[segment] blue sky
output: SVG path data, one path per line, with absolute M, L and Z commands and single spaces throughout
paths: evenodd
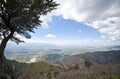
M 50 43 L 62 45 L 71 45 L 90 46 L 100 46 L 119 45 L 120 43 L 120 9 L 119 11 L 120 4 L 120 0 L 53 0 L 60 4 L 57 9 L 45 16 L 41 16 L 40 20 L 44 21 L 43 22 L 40 28 L 36 29 L 34 34 L 30 34 L 32 35 L 32 38 L 31 39 L 27 39 L 23 38 L 23 41 L 24 39 L 26 43 Z
M 79 40 L 90 39 L 97 40 L 101 38 L 101 34 L 96 30 L 81 23 L 79 23 L 73 20 L 66 20 L 62 18 L 59 16 L 57 17 L 53 17 L 53 21 L 49 23 L 49 28 L 46 29 L 40 28 L 36 30 L 35 29 L 35 34 L 31 35 L 34 37 L 38 37 L 38 36 L 43 39 L 48 40 L 47 36 L 46 38 L 45 35 L 50 34 L 52 34 L 56 36 L 55 38 L 53 37 L 51 37 L 52 40 L 56 39 L 54 40 Z M 52 39 L 53 38 L 55 39 Z

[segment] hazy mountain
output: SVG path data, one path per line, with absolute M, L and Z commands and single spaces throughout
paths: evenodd
M 91 54 L 91 52 L 97 51 L 103 51 L 118 50 L 120 46 L 112 46 L 106 47 L 108 46 L 104 47 L 82 47 L 84 48 L 77 46 L 60 46 L 52 44 L 46 43 L 28 43 L 17 45 L 13 43 L 9 43 L 11 44 L 8 44 L 6 49 L 5 54 L 8 59 L 15 60 L 21 62 L 25 62 L 29 63 L 33 62 L 37 62 L 41 60 L 49 61 L 53 61 L 61 59 L 64 57 L 69 56 L 81 54 L 82 54 L 84 55 L 79 55 L 82 56 L 86 56 L 89 58 L 93 60 L 91 61 L 95 61 L 96 59 L 94 58 L 101 58 L 101 59 L 96 62 L 103 63 L 109 62 L 103 59 L 106 59 L 104 58 L 102 59 L 102 55 L 104 55 L 103 57 L 107 55 L 105 53 L 105 55 L 101 52 L 100 52 L 99 56 L 98 53 L 96 57 L 96 54 Z M 83 54 L 86 53 L 87 52 L 90 52 L 90 55 L 89 57 L 86 55 L 89 55 L 89 54 Z M 112 54 L 113 56 L 115 55 L 113 54 Z M 118 62 L 120 61 L 115 61 Z M 109 61 L 111 61 L 110 59 Z
M 91 61 L 92 62 L 100 64 L 120 64 L 120 50 L 115 50 L 113 51 L 105 51 L 91 52 L 83 54 L 75 55 L 64 58 L 56 61 L 56 62 L 62 66 L 66 67 L 70 67 L 69 66 L 77 63 L 78 64 L 82 66 L 84 64 L 82 64 L 85 60 L 83 59 L 87 59 Z
M 110 47 L 112 49 L 120 49 L 120 45 L 118 45 Z

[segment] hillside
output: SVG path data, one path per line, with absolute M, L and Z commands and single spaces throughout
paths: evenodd
M 59 64 L 64 67 L 70 67 L 72 65 L 77 64 L 81 66 L 82 68 L 83 66 L 84 61 L 85 63 L 85 59 L 89 60 L 94 63 L 99 64 L 120 64 L 120 50 L 116 50 L 112 51 L 104 51 L 94 52 L 90 52 L 88 53 L 75 55 L 66 57 L 62 59 L 55 61 L 55 63 Z
M 83 54 L 77 55 L 66 57 L 62 59 L 55 61 L 56 64 L 52 63 L 46 62 L 41 61 L 41 62 L 32 63 L 28 65 L 22 70 L 17 73 L 17 79 L 120 79 L 120 71 L 119 54 L 120 56 L 119 51 L 105 51 L 101 52 L 96 52 Z M 86 61 L 90 63 L 90 62 L 92 63 L 88 66 L 86 62 Z M 108 63 L 108 59 L 109 57 L 109 61 Z M 101 59 L 102 56 L 102 61 Z M 113 62 L 110 62 L 111 61 Z
M 51 63 L 45 62 L 36 62 L 38 63 L 34 63 L 30 64 L 17 73 L 16 77 L 18 77 L 15 79 L 120 79 L 120 64 L 112 65 L 104 65 L 94 64 L 90 67 L 86 67 L 84 63 L 80 63 L 82 64 L 78 66 L 76 65 L 72 65 L 71 67 L 65 68 L 59 66 Z
M 120 64 L 120 50 L 114 50 L 112 51 L 101 51 L 97 52 L 87 53 L 79 55 L 75 55 L 78 57 L 82 58 L 86 58 L 92 61 L 93 62 L 95 62 L 101 64 Z
M 14 65 L 15 69 L 14 73 L 15 77 L 15 79 L 120 79 L 120 55 L 119 50 L 115 50 L 117 51 L 105 51 L 89 53 L 82 54 L 70 56 L 68 56 L 62 59 L 60 59 L 56 61 L 52 62 L 40 61 L 33 63 L 25 64 L 27 63 L 22 63 L 15 61 L 7 60 L 7 63 L 10 64 Z M 55 54 L 53 57 L 56 56 Z
M 17 78 L 18 79 L 50 79 L 56 77 L 59 72 L 60 72 L 61 68 L 60 66 L 56 65 L 54 65 L 51 63 L 41 61 L 41 62 L 32 63 L 28 65 L 24 68 L 23 69 L 22 71 L 18 72 L 16 76 Z

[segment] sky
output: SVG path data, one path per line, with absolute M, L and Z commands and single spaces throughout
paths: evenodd
M 40 25 L 38 29 L 35 29 L 35 33 L 30 35 L 33 37 L 30 39 L 21 38 L 27 43 L 49 43 L 61 45 L 71 45 L 90 46 L 103 46 L 116 45 L 120 45 L 120 5 L 120 0 L 53 0 L 55 1 L 59 4 L 60 4 L 57 8 L 57 9 L 48 14 L 44 16 L 41 16 L 40 20 L 44 21 L 43 22 L 41 26 Z

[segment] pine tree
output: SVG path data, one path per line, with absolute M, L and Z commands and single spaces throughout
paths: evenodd
M 29 39 L 30 38 L 31 38 L 30 32 L 34 33 L 34 30 L 32 29 L 36 28 L 41 25 L 42 22 L 40 20 L 41 15 L 45 15 L 49 12 L 50 12 L 55 9 L 58 4 L 52 0 L 0 0 L 0 41 L 1 39 L 0 48 L 0 62 L 2 62 L 4 58 L 5 60 L 4 51 L 5 50 L 8 40 L 13 41 L 17 43 L 23 42 L 23 41 L 19 39 L 16 35 L 19 35 L 17 34 L 24 36 L 24 37 Z

